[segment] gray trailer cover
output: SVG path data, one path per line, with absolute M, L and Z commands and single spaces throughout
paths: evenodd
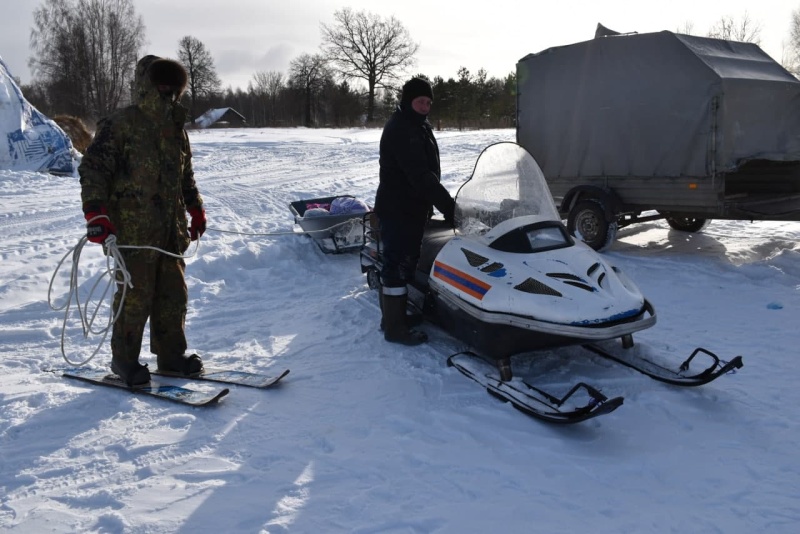
M 572 45 L 557 47 L 524 57 L 517 63 L 518 91 L 517 141 L 532 153 L 548 178 L 607 176 L 707 176 L 734 170 L 748 160 L 800 161 L 800 82 L 755 45 L 665 32 L 602 37 Z

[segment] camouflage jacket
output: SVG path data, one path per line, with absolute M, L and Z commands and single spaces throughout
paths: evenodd
M 188 112 L 175 101 L 164 100 L 150 81 L 140 61 L 137 72 L 138 103 L 116 112 L 98 123 L 98 130 L 79 167 L 82 200 L 85 213 L 105 206 L 117 232 L 118 244 L 156 246 L 172 252 L 184 252 L 189 244 L 186 209 L 201 206 L 203 202 L 196 186 L 191 163 L 191 152 L 187 134 L 183 128 Z

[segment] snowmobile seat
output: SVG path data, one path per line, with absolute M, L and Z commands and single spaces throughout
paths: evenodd
M 417 265 L 417 272 L 415 278 L 420 279 L 422 274 L 423 279 L 427 280 L 436 257 L 447 242 L 448 242 L 455 236 L 454 229 L 446 221 L 439 219 L 430 219 L 427 224 L 424 233 L 420 253 L 420 258 Z

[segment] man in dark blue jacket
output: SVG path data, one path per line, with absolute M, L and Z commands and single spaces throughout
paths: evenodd
M 380 179 L 375 202 L 375 211 L 380 221 L 380 232 L 384 256 L 384 265 L 381 275 L 382 281 L 381 304 L 384 336 L 387 341 L 415 346 L 428 340 L 426 334 L 409 328 L 406 310 L 408 296 L 407 284 L 413 277 L 419 257 L 424 228 L 435 206 L 452 226 L 454 210 L 454 200 L 440 182 L 441 175 L 438 146 L 427 118 L 433 101 L 433 92 L 430 83 L 420 78 L 412 78 L 403 86 L 401 102 L 386 124 L 380 142 Z

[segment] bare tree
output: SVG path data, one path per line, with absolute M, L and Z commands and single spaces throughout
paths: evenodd
M 134 75 L 134 67 L 138 57 L 138 52 L 144 42 L 144 26 L 141 16 L 137 17 L 131 0 L 81 0 L 80 11 L 85 22 L 90 44 L 87 51 L 90 81 L 89 90 L 90 105 L 95 109 L 107 112 L 117 108 L 124 96 L 128 93 L 130 77 Z
M 274 125 L 278 116 L 277 106 L 278 100 L 285 86 L 283 74 L 275 71 L 269 71 L 266 83 L 266 88 L 270 105 L 270 121 Z
M 693 35 L 694 26 L 693 22 L 689 21 L 685 21 L 682 25 L 676 28 L 675 33 L 690 35 Z
M 783 55 L 781 63 L 793 74 L 797 77 L 800 76 L 800 9 L 795 9 L 792 13 L 790 24 L 789 44 L 784 44 L 783 51 Z
M 85 66 L 85 45 L 80 20 L 74 15 L 75 9 L 74 3 L 67 0 L 47 0 L 43 5 L 34 10 L 34 26 L 31 32 L 30 43 L 35 55 L 29 59 L 29 65 L 36 81 L 40 82 L 48 96 L 53 98 L 51 102 L 54 109 L 79 116 L 88 116 L 88 108 L 85 99 L 85 78 L 82 71 Z
M 276 106 L 278 97 L 282 88 L 284 87 L 283 76 L 280 72 L 274 71 L 260 71 L 253 74 L 253 79 L 251 83 L 252 91 L 263 103 L 266 111 L 265 123 L 269 124 L 274 122 L 276 115 Z
M 48 89 L 54 100 L 54 108 L 77 116 L 96 118 L 107 114 L 126 103 L 130 97 L 129 89 L 139 51 L 143 45 L 145 28 L 141 16 L 137 16 L 131 0 L 45 0 L 44 4 L 34 11 L 34 27 L 31 33 L 31 47 L 37 54 L 28 62 L 34 74 Z
M 258 72 L 253 75 L 253 79 L 248 84 L 247 91 L 253 102 L 253 117 L 252 124 L 255 126 L 263 126 L 267 124 L 267 117 L 268 99 L 262 76 L 264 73 Z
M 216 72 L 211 54 L 200 40 L 191 36 L 184 36 L 179 42 L 178 58 L 188 72 L 188 90 L 191 98 L 190 113 L 193 123 L 196 119 L 196 103 L 198 98 L 210 96 L 220 91 L 221 82 Z
M 418 45 L 412 41 L 408 32 L 399 20 L 393 17 L 382 19 L 377 15 L 363 11 L 355 13 L 349 7 L 334 13 L 335 24 L 330 25 L 322 24 L 322 49 L 328 60 L 335 66 L 337 73 L 346 80 L 357 79 L 365 81 L 368 89 L 367 108 L 367 121 L 372 122 L 374 113 L 376 87 L 390 88 L 404 69 L 413 65 Z
M 748 42 L 760 45 L 761 39 L 761 25 L 749 18 L 749 15 L 745 12 L 740 22 L 731 17 L 723 17 L 708 31 L 708 37 L 741 42 Z
M 325 58 L 319 54 L 303 54 L 290 62 L 289 73 L 291 84 L 303 93 L 304 97 L 304 125 L 311 128 L 314 124 L 313 116 L 313 103 L 315 98 L 321 92 L 325 85 L 326 81 L 332 77 L 327 65 Z

